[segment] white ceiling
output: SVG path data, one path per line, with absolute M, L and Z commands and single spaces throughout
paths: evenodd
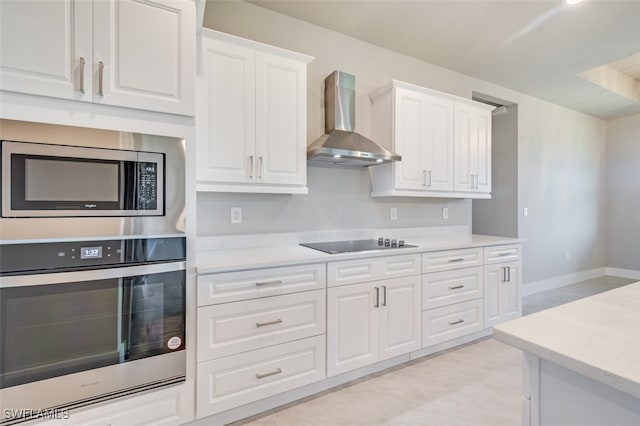
M 621 95 L 609 91 L 576 75 L 596 67 L 618 61 L 640 52 L 640 0 L 587 0 L 571 7 L 560 0 L 492 0 L 439 0 L 369 0 L 246 0 L 251 3 L 287 15 L 468 75 L 525 93 L 605 119 L 640 113 L 640 103 Z M 638 80 L 637 62 L 630 60 L 615 65 L 620 72 L 630 67 L 631 78 Z

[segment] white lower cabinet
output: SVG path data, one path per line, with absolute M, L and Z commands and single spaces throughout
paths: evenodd
M 326 290 L 311 291 L 217 305 L 208 306 L 198 309 L 198 358 L 202 360 L 218 358 L 271 345 L 282 343 L 306 337 L 325 333 Z
M 196 410 L 196 417 L 200 418 L 216 414 L 324 379 L 326 375 L 326 345 L 325 341 L 326 319 L 326 264 L 312 264 L 286 267 L 270 268 L 214 274 L 198 275 Z
M 383 280 L 328 288 L 327 299 L 327 375 L 332 376 L 372 364 L 379 361 L 416 350 L 421 347 L 420 294 L 421 290 L 420 275 Z
M 325 339 L 323 335 L 313 337 L 200 363 L 197 368 L 197 417 L 200 418 L 217 413 L 324 379 L 325 375 Z
M 146 393 L 120 398 L 108 404 L 92 408 L 73 410 L 69 412 L 69 419 L 62 420 L 58 419 L 37 424 L 43 426 L 57 426 L 61 425 L 86 426 L 115 426 L 148 425 L 169 426 L 183 424 L 193 420 L 192 406 L 193 402 L 193 382 L 185 383 Z
M 424 311 L 422 316 L 423 344 L 426 347 L 464 336 L 479 331 L 483 330 L 483 304 L 482 299 L 478 299 Z
M 484 290 L 484 326 L 487 328 L 504 321 L 520 317 L 522 314 L 522 296 L 521 292 L 522 274 L 521 261 L 485 265 L 484 278 L 485 285 Z

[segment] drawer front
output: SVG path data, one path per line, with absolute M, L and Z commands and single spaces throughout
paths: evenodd
M 210 360 L 303 338 L 324 334 L 326 325 L 326 290 L 315 290 L 309 292 L 305 292 L 198 308 L 197 330 L 198 338 L 198 362 Z
M 474 267 L 427 274 L 422 274 L 422 310 L 430 309 L 457 303 L 484 297 L 483 296 L 483 267 Z
M 453 250 L 425 253 L 422 254 L 422 272 L 425 273 L 442 271 L 475 266 L 482 266 L 483 262 L 483 248 L 471 248 L 469 249 Z
M 208 305 L 291 293 L 326 288 L 326 264 L 319 264 L 263 269 L 237 272 L 203 275 L 197 277 L 197 292 L 198 306 L 204 306 Z
M 479 299 L 424 311 L 423 312 L 423 328 L 423 347 L 426 347 L 447 341 L 483 330 L 483 301 Z
M 420 254 L 408 255 L 373 258 L 349 261 L 331 262 L 327 264 L 327 284 L 329 287 L 352 284 L 398 277 L 415 275 L 420 274 Z
M 312 383 L 325 378 L 325 336 L 322 335 L 228 357 L 197 364 L 197 417 L 201 418 Z
M 488 247 L 484 247 L 484 255 L 485 263 L 488 264 L 516 261 L 521 259 L 521 244 L 512 244 L 510 245 L 504 245 Z

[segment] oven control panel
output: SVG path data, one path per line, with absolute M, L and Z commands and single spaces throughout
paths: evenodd
M 5 275 L 17 275 L 28 272 L 32 273 L 36 272 L 45 273 L 92 268 L 108 265 L 118 265 L 125 266 L 131 264 L 178 260 L 184 260 L 186 256 L 186 241 L 184 237 L 171 237 L 167 238 L 150 238 L 92 241 L 81 241 L 0 245 L 0 274 Z

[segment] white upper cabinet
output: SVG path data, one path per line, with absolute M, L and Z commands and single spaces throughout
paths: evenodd
M 373 107 L 373 140 L 402 155 L 402 161 L 371 167 L 372 187 L 372 196 L 417 196 L 471 198 L 490 198 L 490 185 L 491 107 L 480 103 L 394 80 L 390 87 L 384 88 L 372 95 Z M 466 187 L 458 183 L 460 173 L 468 174 Z M 469 116 L 469 128 L 464 128 L 466 117 L 458 117 L 458 111 Z
M 93 10 L 92 2 L 68 0 L 48 1 L 25 0 L 21 1 L 0 1 L 0 89 L 10 91 L 61 98 L 92 101 L 93 83 L 91 75 L 93 44 L 92 28 Z
M 306 174 L 306 69 L 311 57 L 210 30 L 202 30 L 201 52 L 197 83 L 198 87 L 196 120 L 197 134 L 197 169 L 198 191 L 281 193 L 307 193 Z
M 195 36 L 195 4 L 189 0 L 108 0 L 92 1 L 65 0 L 37 1 L 25 0 L 0 2 L 2 53 L 0 60 L 0 89 L 9 91 L 183 115 L 194 115 Z
M 455 102 L 455 138 L 454 159 L 455 183 L 454 187 L 455 191 L 487 193 L 491 193 L 491 111 L 470 104 Z

